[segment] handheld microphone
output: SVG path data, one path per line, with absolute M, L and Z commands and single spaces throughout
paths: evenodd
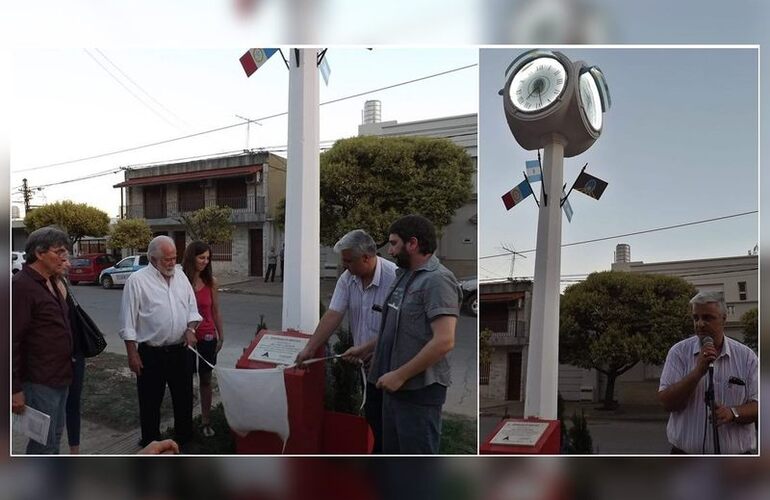
M 714 342 L 712 337 L 707 335 L 705 336 L 700 337 L 700 343 L 702 348 L 707 347 L 714 347 Z M 713 361 L 712 361 L 708 364 L 709 368 L 713 368 Z

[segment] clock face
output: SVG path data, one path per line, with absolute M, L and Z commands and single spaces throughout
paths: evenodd
M 602 110 L 599 90 L 596 81 L 589 71 L 582 73 L 579 79 L 579 92 L 582 105 L 585 115 L 588 120 L 589 124 L 594 131 L 600 131 L 602 126 Z
M 566 86 L 566 71 L 563 65 L 557 60 L 551 57 L 539 57 L 522 66 L 513 77 L 509 90 L 509 97 L 514 107 L 523 112 L 530 113 L 540 111 L 554 104 L 563 93 Z

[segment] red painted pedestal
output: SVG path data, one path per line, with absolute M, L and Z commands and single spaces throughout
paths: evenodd
M 524 454 L 541 455 L 556 455 L 560 454 L 560 425 L 559 421 L 542 420 L 541 419 L 508 419 L 501 421 L 497 427 L 486 437 L 480 448 L 480 454 L 491 454 L 514 455 Z M 491 441 L 507 422 L 515 422 L 519 421 L 524 422 L 538 422 L 547 423 L 548 425 L 538 441 L 534 446 L 501 445 L 497 444 L 492 444 Z
M 363 417 L 326 411 L 323 406 L 325 381 L 325 362 L 319 362 L 308 365 L 305 369 L 286 369 L 284 375 L 287 397 L 290 435 L 283 453 L 289 454 L 370 454 L 373 446 L 373 438 L 371 430 Z M 282 454 L 282 442 L 276 434 L 256 430 L 243 437 L 235 435 L 236 452 L 240 454 Z M 304 338 L 309 336 L 297 331 L 289 331 L 281 332 L 262 330 L 255 337 L 236 364 L 236 368 L 245 369 L 258 369 L 275 368 L 275 364 L 252 360 L 248 358 L 263 336 L 268 334 Z M 321 347 L 313 356 L 320 357 L 324 355 L 324 351 Z

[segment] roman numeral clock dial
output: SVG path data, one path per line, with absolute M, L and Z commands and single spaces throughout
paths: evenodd
M 513 77 L 509 90 L 509 95 L 511 102 L 515 108 L 522 112 L 529 113 L 536 112 L 547 108 L 556 102 L 563 93 L 566 87 L 566 72 L 564 66 L 556 59 L 549 57 L 539 57 L 529 62 L 519 69 Z

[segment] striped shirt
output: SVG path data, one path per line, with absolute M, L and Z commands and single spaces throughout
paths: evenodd
M 359 346 L 377 337 L 383 313 L 373 310 L 374 305 L 383 305 L 395 278 L 396 265 L 392 262 L 377 256 L 377 262 L 372 281 L 364 290 L 360 277 L 353 275 L 347 269 L 338 279 L 329 308 L 343 314 L 347 312 L 353 339 L 354 345 Z
M 753 400 L 758 402 L 758 365 L 756 353 L 743 344 L 725 336 L 722 351 L 714 362 L 714 383 L 716 403 L 729 407 L 739 406 Z M 714 447 L 711 427 L 707 420 L 707 411 L 705 403 L 705 395 L 709 376 L 702 377 L 683 410 L 671 413 L 667 427 L 668 442 L 687 453 L 713 453 Z M 700 346 L 700 341 L 697 335 L 678 342 L 669 350 L 660 379 L 659 391 L 663 390 L 679 381 L 696 368 Z M 753 424 L 728 423 L 718 426 L 720 449 L 722 454 L 738 454 L 756 450 L 757 446 L 756 430 Z M 742 381 L 746 385 L 741 385 L 736 381 Z

